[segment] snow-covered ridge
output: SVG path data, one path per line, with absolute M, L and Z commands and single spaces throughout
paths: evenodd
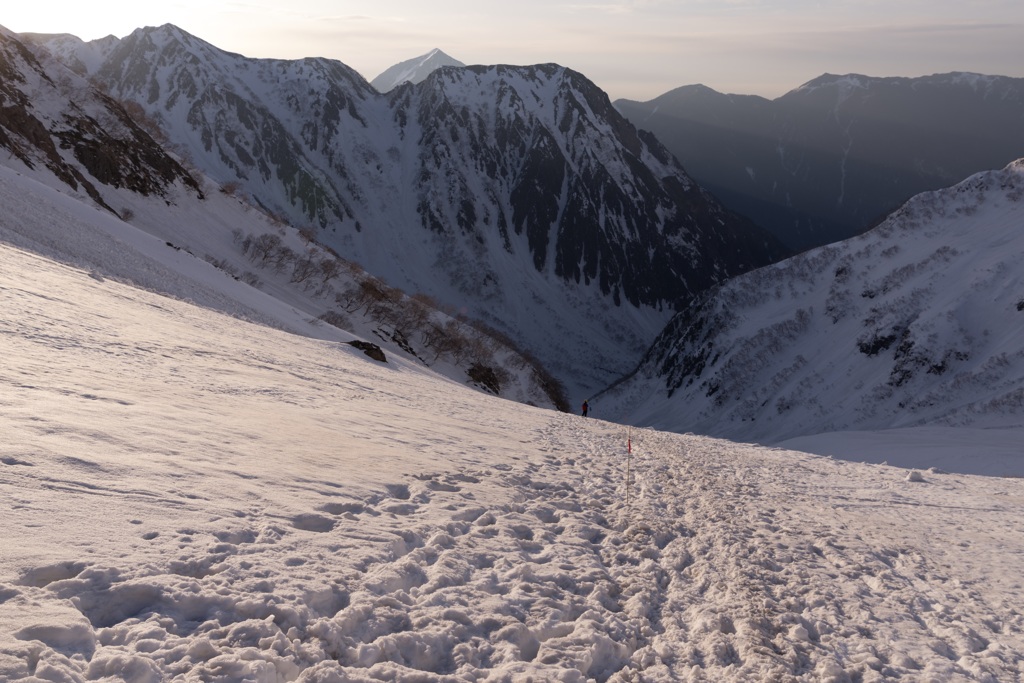
M 829 74 L 824 75 L 800 86 L 791 92 L 806 94 L 814 93 L 823 90 L 835 92 L 836 106 L 840 105 L 851 97 L 855 91 L 862 91 L 870 87 L 870 78 L 857 74 L 848 74 L 841 76 Z
M 86 42 L 70 34 L 51 34 L 23 33 L 17 35 L 22 39 L 32 43 L 43 44 L 52 52 L 59 57 L 61 61 L 78 74 L 83 75 L 95 73 L 119 43 L 120 39 L 112 35 Z
M 603 399 L 614 416 L 639 424 L 767 442 L 822 432 L 931 425 L 1015 428 L 1024 425 L 1024 235 L 1019 228 L 1024 217 L 1024 160 L 1002 170 L 978 174 L 952 188 L 918 196 L 866 235 L 813 251 L 733 279 L 674 320 L 652 348 L 636 374 Z
M 841 99 L 845 99 L 845 95 L 854 90 L 866 90 L 879 85 L 904 84 L 916 87 L 931 86 L 942 83 L 967 86 L 980 91 L 987 90 L 1000 82 L 1004 77 L 968 72 L 950 72 L 920 77 L 873 77 L 861 74 L 846 74 L 842 75 L 824 74 L 796 88 L 792 92 L 812 93 L 821 90 L 838 91 Z

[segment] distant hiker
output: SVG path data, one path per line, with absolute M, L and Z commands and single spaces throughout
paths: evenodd
M 582 405 L 582 416 L 587 418 L 589 409 L 589 404 L 587 400 L 585 400 Z

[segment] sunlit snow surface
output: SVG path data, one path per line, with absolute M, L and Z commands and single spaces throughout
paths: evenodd
M 541 410 L 479 394 L 397 359 L 379 365 L 348 346 L 258 326 L 0 244 L 0 503 L 0 680 L 362 681 L 807 680 L 1017 680 L 1024 672 L 1024 481 L 859 464 L 693 436 L 653 432 Z

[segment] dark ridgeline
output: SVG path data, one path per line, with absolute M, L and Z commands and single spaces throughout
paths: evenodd
M 1024 155 L 1024 79 L 961 73 L 952 73 L 918 78 L 879 78 L 855 75 L 824 75 L 776 99 L 722 94 L 701 85 L 680 87 L 646 103 L 618 100 L 614 105 L 637 127 L 654 132 L 700 184 L 712 191 L 725 205 L 762 225 L 793 249 L 801 250 L 858 235 L 916 194 L 949 186 L 977 172 L 1000 168 Z

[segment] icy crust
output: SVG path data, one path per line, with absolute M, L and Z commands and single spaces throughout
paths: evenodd
M 378 365 L 341 345 L 275 332 L 0 246 L 0 382 L 5 387 L 0 414 L 0 495 L 10 503 L 0 541 L 0 680 L 479 681 L 880 680 L 1015 680 L 1023 673 L 1024 619 L 1020 607 L 1024 482 L 848 463 L 699 437 L 638 430 L 481 396 L 406 365 Z

